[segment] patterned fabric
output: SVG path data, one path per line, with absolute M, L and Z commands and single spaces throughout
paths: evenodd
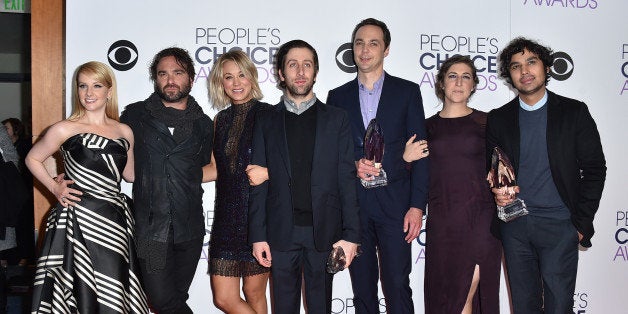
M 268 109 L 270 105 L 254 100 L 248 103 L 232 106 L 218 113 L 216 118 L 214 145 L 214 153 L 218 174 L 218 178 L 216 182 L 216 196 L 214 214 L 214 219 L 211 232 L 209 270 L 209 274 L 216 275 L 238 277 L 249 276 L 267 272 L 271 270 L 260 265 L 251 254 L 252 250 L 247 241 L 249 183 L 245 170 L 250 161 L 253 125 L 257 111 Z
M 109 139 L 95 134 L 83 133 L 69 138 L 61 147 L 64 158 L 67 178 L 75 181 L 74 188 L 82 191 L 81 201 L 75 206 L 63 207 L 59 205 L 52 209 L 47 220 L 46 233 L 41 256 L 38 261 L 34 284 L 33 303 L 32 313 L 148 313 L 146 298 L 137 275 L 139 269 L 136 263 L 133 239 L 134 221 L 132 217 L 127 197 L 120 193 L 120 183 L 129 145 L 126 139 Z
M 7 132 L 6 128 L 0 124 L 0 150 L 1 156 L 3 160 L 9 162 L 13 162 L 17 167 L 19 158 L 17 151 L 14 146 Z

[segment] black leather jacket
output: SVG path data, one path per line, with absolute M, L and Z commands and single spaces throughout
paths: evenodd
M 168 226 L 172 226 L 175 244 L 205 236 L 205 229 L 202 205 L 202 167 L 211 161 L 213 130 L 212 120 L 206 115 L 194 120 L 192 136 L 180 144 L 176 142 L 165 124 L 151 116 L 146 108 L 147 100 L 131 104 L 126 107 L 120 119 L 133 130 L 135 142 L 135 181 L 133 185 L 133 195 L 136 239 L 166 242 L 168 235 Z M 190 95 L 190 101 L 196 102 Z

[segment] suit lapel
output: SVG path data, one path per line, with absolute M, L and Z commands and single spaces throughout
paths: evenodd
M 391 99 L 395 99 L 392 91 L 389 84 L 390 83 L 390 79 L 387 73 L 384 71 L 384 78 L 381 95 L 378 103 L 378 107 L 377 111 L 376 116 L 377 121 L 382 121 L 386 119 L 385 116 L 388 111 L 385 107 L 387 107 L 386 100 Z M 381 122 L 379 122 L 379 123 L 381 127 Z
M 290 160 L 288 150 L 287 137 L 285 125 L 285 118 L 286 110 L 283 101 L 280 101 L 275 107 L 276 112 L 275 116 L 273 120 L 274 128 L 271 124 L 271 128 L 277 132 L 277 136 L 274 137 L 278 139 L 277 146 L 280 155 L 284 163 L 286 170 L 290 177 L 292 177 L 291 170 Z
M 348 97 L 350 97 L 348 101 L 349 106 L 347 106 L 347 112 L 352 122 L 355 126 L 357 130 L 360 130 L 360 134 L 365 134 L 366 129 L 363 122 L 360 104 L 358 81 L 357 77 L 350 86 L 351 89 Z
M 329 117 L 327 109 L 317 100 L 316 104 L 317 108 L 316 126 L 315 141 L 314 145 L 312 165 L 312 169 L 317 169 L 316 164 L 320 157 L 326 156 L 325 149 L 323 143 L 326 141 L 322 139 L 328 138 L 324 135 L 327 129 L 327 124 L 332 117 Z M 315 175 L 312 175 L 312 179 L 314 179 Z
M 506 151 L 512 151 L 512 156 L 508 156 L 512 163 L 515 169 L 515 174 L 518 174 L 518 169 L 520 156 L 520 138 L 519 115 L 519 97 L 517 96 L 507 104 L 507 109 L 508 111 L 506 115 L 507 119 L 503 122 L 505 126 L 505 130 L 513 130 L 511 131 L 506 131 L 503 135 L 506 139 L 502 142 L 507 145 L 512 145 L 510 149 L 504 147 L 500 147 Z
M 561 117 L 560 106 L 557 97 L 552 93 L 548 89 L 548 99 L 546 104 L 547 108 L 547 115 L 546 136 L 548 156 L 550 163 L 555 152 L 550 149 L 554 148 L 558 148 L 562 147 L 560 140 L 559 134 Z

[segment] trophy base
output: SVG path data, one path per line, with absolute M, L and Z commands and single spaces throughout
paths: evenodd
M 530 212 L 528 212 L 524 201 L 518 198 L 511 203 L 505 206 L 497 206 L 498 218 L 505 222 L 509 222 L 519 217 L 527 215 Z
M 387 184 L 387 177 L 386 172 L 382 169 L 380 169 L 380 173 L 378 176 L 374 176 L 370 177 L 373 179 L 369 180 L 365 180 L 361 179 L 361 183 L 364 188 L 373 188 L 377 187 L 386 186 Z

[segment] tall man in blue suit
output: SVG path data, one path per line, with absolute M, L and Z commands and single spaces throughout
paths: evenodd
M 251 189 L 249 212 L 249 240 L 253 247 L 253 254 L 261 265 L 272 268 L 273 313 L 299 313 L 301 290 L 301 278 L 304 279 L 307 312 L 311 314 L 331 314 L 332 284 L 333 275 L 326 272 L 326 261 L 333 247 L 341 246 L 346 256 L 346 266 L 350 265 L 356 253 L 360 235 L 359 209 L 353 181 L 356 175 L 353 163 L 351 133 L 346 112 L 335 107 L 327 106 L 318 100 L 312 90 L 318 71 L 318 57 L 313 47 L 302 40 L 293 40 L 282 45 L 276 55 L 276 65 L 279 84 L 284 91 L 282 99 L 275 107 L 258 115 L 254 127 L 251 163 L 268 168 L 269 180 Z
M 371 120 L 376 119 L 383 132 L 385 146 L 382 166 L 388 176 L 388 186 L 364 189 L 359 179 L 355 179 L 360 207 L 362 255 L 355 260 L 350 268 L 356 313 L 380 313 L 377 282 L 380 272 L 387 313 L 413 313 L 414 309 L 409 279 L 412 266 L 410 242 L 418 236 L 422 226 L 423 213 L 427 199 L 428 176 L 427 157 L 408 165 L 402 158 L 405 143 L 416 133 L 418 139 L 425 139 L 424 114 L 420 90 L 417 84 L 387 74 L 383 69 L 384 58 L 388 55 L 391 36 L 386 24 L 373 18 L 362 20 L 355 28 L 352 35 L 354 60 L 358 70 L 357 78 L 329 92 L 327 104 L 344 108 L 349 115 L 354 143 L 354 157 L 358 178 L 368 180 L 379 173 L 373 162 L 364 158 L 364 144 L 365 130 Z
M 512 40 L 502 51 L 499 57 L 500 75 L 518 91 L 518 96 L 503 106 L 491 111 L 487 118 L 487 156 L 495 146 L 500 147 L 511 160 L 518 186 L 511 188 L 493 188 L 496 202 L 500 207 L 511 203 L 516 195 L 526 203 L 529 214 L 506 223 L 499 222 L 514 313 L 572 313 L 578 261 L 578 243 L 589 248 L 594 231 L 593 219 L 599 205 L 606 176 L 606 165 L 599 134 L 595 123 L 586 105 L 582 102 L 555 94 L 546 88 L 549 78 L 549 70 L 553 62 L 550 49 L 532 40 L 520 37 Z

